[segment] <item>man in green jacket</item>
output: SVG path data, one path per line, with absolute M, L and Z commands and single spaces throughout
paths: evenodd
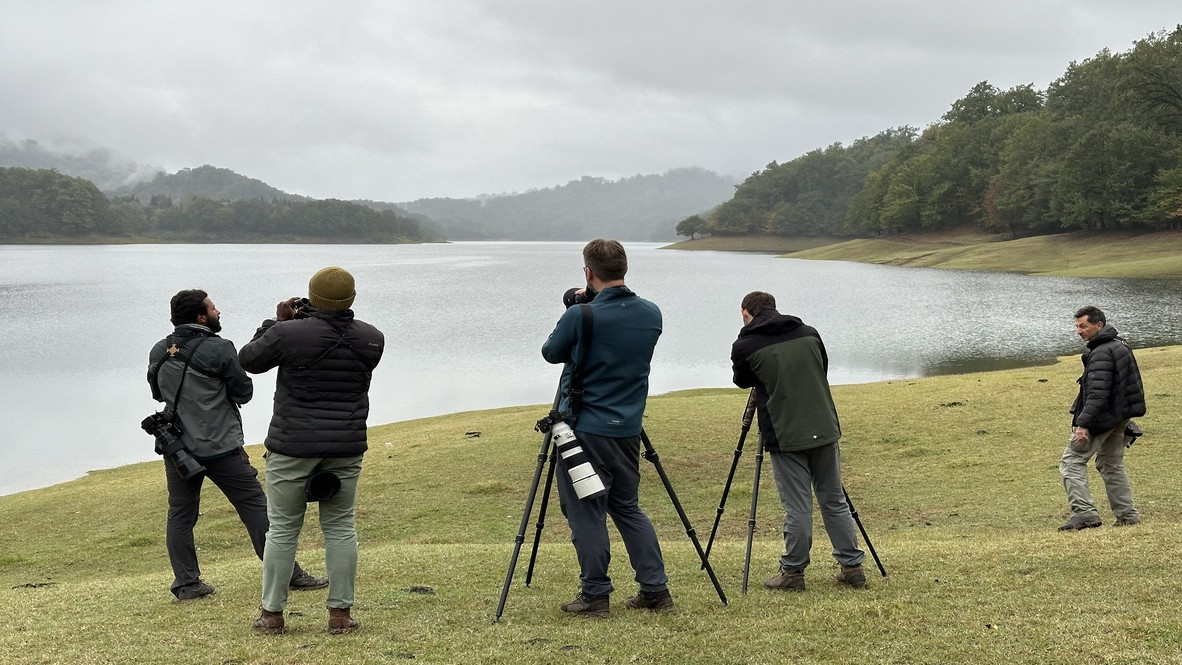
M 756 291 L 745 296 L 740 309 L 744 325 L 731 349 L 735 385 L 755 389 L 761 445 L 769 454 L 786 519 L 784 525 L 785 553 L 781 556 L 779 574 L 764 581 L 767 588 L 795 591 L 805 591 L 804 569 L 808 566 L 812 539 L 812 494 L 815 490 L 825 527 L 841 570 L 836 580 L 859 589 L 867 583 L 861 566 L 865 553 L 857 545 L 856 529 L 841 481 L 838 443 L 841 433 L 827 378 L 828 357 L 818 332 L 795 317 L 778 313 L 773 295 Z

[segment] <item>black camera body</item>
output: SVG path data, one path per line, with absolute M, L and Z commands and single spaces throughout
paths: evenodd
M 589 287 L 573 287 L 567 290 L 562 297 L 563 304 L 568 309 L 575 305 L 589 303 L 596 297 L 597 293 Z
M 187 480 L 205 471 L 205 467 L 194 457 L 181 440 L 181 431 L 174 421 L 175 415 L 169 412 L 157 412 L 144 419 L 141 423 L 141 428 L 146 432 L 156 438 L 155 453 L 169 457 L 183 480 Z
M 307 309 L 310 305 L 309 299 L 305 297 L 303 298 L 297 298 L 292 304 L 292 308 L 294 311 L 294 318 L 299 319 L 308 317 Z

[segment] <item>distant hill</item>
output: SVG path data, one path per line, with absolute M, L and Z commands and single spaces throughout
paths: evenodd
M 160 168 L 137 164 L 132 160 L 121 157 L 103 147 L 76 148 L 71 150 L 51 148 L 29 138 L 17 143 L 0 134 L 0 167 L 16 167 L 34 169 L 52 169 L 66 175 L 88 180 L 101 190 L 108 191 L 151 178 Z
M 464 199 L 442 198 L 422 199 L 397 205 L 409 212 L 426 215 L 440 224 L 449 238 L 456 240 L 496 239 L 519 240 L 582 240 L 598 236 L 641 241 L 676 239 L 676 223 L 690 215 L 705 212 L 730 199 L 734 192 L 735 179 L 694 167 L 671 170 L 661 175 L 641 175 L 615 180 L 586 176 L 565 185 L 515 194 Z
M 189 197 L 201 197 L 219 201 L 234 201 L 246 199 L 261 199 L 267 201 L 310 201 L 309 197 L 287 193 L 260 180 L 242 175 L 228 169 L 205 165 L 194 168 L 184 168 L 173 174 L 159 172 L 151 180 L 117 188 L 108 192 L 112 197 L 132 196 L 145 201 L 154 196 L 167 196 L 177 200 Z

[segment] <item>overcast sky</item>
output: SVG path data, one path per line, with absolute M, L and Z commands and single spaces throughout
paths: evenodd
M 325 198 L 401 201 L 434 196 L 462 197 L 559 185 L 586 175 L 615 178 L 694 165 L 742 178 L 773 160 L 784 162 L 817 147 L 854 140 L 898 125 L 927 126 L 980 80 L 1005 88 L 1030 82 L 1042 91 L 1074 61 L 1085 60 L 1105 48 L 1126 52 L 1134 41 L 1182 22 L 1178 0 L 803 1 L 783 0 L 411 0 L 261 1 L 0 0 L 0 134 L 15 141 L 31 138 L 46 145 L 105 146 L 127 158 L 171 170 L 208 164 L 229 168 L 290 192 Z

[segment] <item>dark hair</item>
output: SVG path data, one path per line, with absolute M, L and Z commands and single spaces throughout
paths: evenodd
M 205 291 L 198 289 L 191 290 L 183 290 L 174 295 L 170 301 L 171 315 L 171 324 L 178 325 L 196 323 L 198 316 L 209 313 L 205 301 L 208 295 Z
M 1086 316 L 1089 323 L 1106 323 L 1106 316 L 1101 310 L 1094 306 L 1089 305 L 1079 309 L 1075 313 L 1074 318 L 1078 319 L 1078 318 Z
M 623 279 L 628 269 L 626 252 L 620 242 L 614 240 L 598 238 L 591 241 L 584 247 L 583 252 L 584 265 L 589 268 L 602 282 L 610 282 Z
M 753 317 L 763 310 L 776 310 L 776 302 L 774 296 L 768 293 L 760 291 L 755 291 L 748 294 L 743 298 L 741 306 L 749 315 Z

